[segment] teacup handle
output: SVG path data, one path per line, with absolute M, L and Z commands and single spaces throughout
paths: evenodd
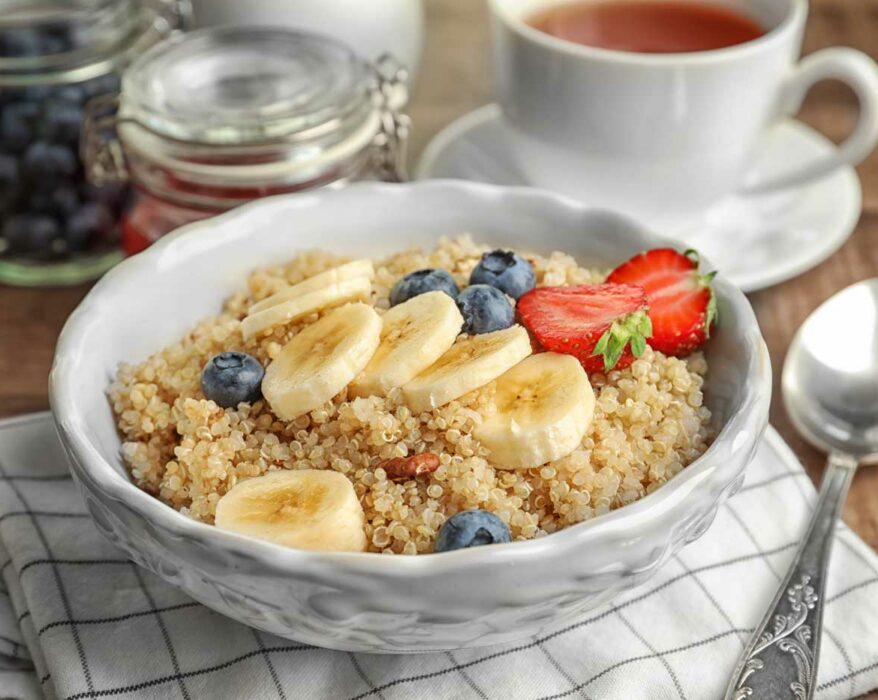
M 820 159 L 804 164 L 801 168 L 760 181 L 746 183 L 742 191 L 746 194 L 762 194 L 800 185 L 825 175 L 844 165 L 857 165 L 869 155 L 878 143 L 878 64 L 864 53 L 848 48 L 831 48 L 816 52 L 804 58 L 794 69 L 783 88 L 780 105 L 780 114 L 793 115 L 799 111 L 807 93 L 818 82 L 831 79 L 840 81 L 850 86 L 858 97 L 860 108 L 859 118 L 852 134 L 831 153 Z

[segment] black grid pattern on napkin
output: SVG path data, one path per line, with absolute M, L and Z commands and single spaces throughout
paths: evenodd
M 726 676 L 757 620 L 731 594 L 740 587 L 742 599 L 758 589 L 766 599 L 754 607 L 761 610 L 769 599 L 797 544 L 798 532 L 780 539 L 759 518 L 800 517 L 809 509 L 814 494 L 803 472 L 774 459 L 774 472 L 754 474 L 735 499 L 721 509 L 710 533 L 677 555 L 648 582 L 580 620 L 522 643 L 490 648 L 411 656 L 351 654 L 322 650 L 257 632 L 218 615 L 123 558 L 92 527 L 72 483 L 66 477 L 59 445 L 43 440 L 44 454 L 15 459 L 4 457 L 0 466 L 0 539 L 10 550 L 9 562 L 0 562 L 6 582 L 21 591 L 16 617 L 31 629 L 47 666 L 34 665 L 37 676 L 57 698 L 147 697 L 178 698 L 225 697 L 389 699 L 432 697 L 527 699 L 625 697 L 702 699 L 716 696 L 692 665 L 713 664 L 710 676 Z M 851 532 L 842 530 L 835 557 L 845 556 L 847 579 L 827 600 L 827 638 L 821 660 L 819 698 L 850 697 L 878 684 L 876 651 L 845 646 L 845 628 L 832 629 L 833 613 L 844 619 L 878 591 L 878 566 Z M 6 431 L 46 433 L 50 419 L 44 415 L 0 426 L 0 447 Z M 681 599 L 698 608 L 699 615 L 686 625 L 673 624 Z M 796 495 L 778 515 L 776 488 Z M 0 637 L 0 674 L 8 653 Z M 140 652 L 146 656 L 142 664 L 130 663 Z M 13 641 L 24 651 L 20 635 Z M 731 578 L 743 585 L 727 586 Z

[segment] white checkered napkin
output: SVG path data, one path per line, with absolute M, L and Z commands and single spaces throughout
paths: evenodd
M 814 498 L 814 489 L 777 434 L 770 432 L 749 472 L 746 486 L 719 513 L 710 531 L 675 557 L 653 578 L 578 622 L 513 645 L 416 656 L 356 655 L 319 649 L 259 633 L 212 612 L 125 559 L 93 529 L 69 476 L 48 415 L 42 414 L 0 423 L 0 554 L 3 591 L 0 595 L 0 697 L 25 698 L 290 698 L 396 700 L 411 698 L 499 698 L 503 700 L 562 698 L 714 700 L 720 696 L 748 635 L 759 621 L 798 543 Z M 878 685 L 878 557 L 845 527 L 840 527 L 832 561 L 817 696 L 822 699 L 855 697 Z

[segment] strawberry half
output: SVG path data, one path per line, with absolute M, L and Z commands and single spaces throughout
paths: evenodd
M 518 300 L 517 309 L 523 323 L 537 339 L 545 350 L 576 356 L 587 372 L 602 372 L 626 367 L 645 350 L 646 339 L 651 333 L 645 292 L 641 287 L 625 284 L 600 284 L 563 287 L 540 287 L 525 294 Z
M 636 256 L 613 270 L 607 278 L 608 282 L 640 285 L 646 292 L 653 331 L 649 344 L 656 350 L 672 356 L 686 356 L 701 345 L 709 336 L 711 327 L 717 322 L 717 312 L 716 301 L 711 282 L 716 273 L 701 274 L 698 253 L 690 249 L 683 254 L 668 248 L 650 250 Z

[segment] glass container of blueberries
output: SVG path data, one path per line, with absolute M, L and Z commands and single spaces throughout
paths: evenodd
M 73 284 L 98 277 L 121 258 L 119 219 L 127 201 L 128 187 L 122 182 L 97 186 L 88 182 L 80 149 L 87 102 L 103 94 L 118 92 L 121 71 L 139 55 L 180 27 L 188 16 L 188 2 L 168 0 L 5 0 L 0 15 L 0 283 L 23 285 Z
M 264 27 L 216 27 L 173 36 L 144 53 L 126 70 L 118 96 L 96 99 L 89 105 L 84 150 L 88 175 L 95 186 L 103 188 L 124 181 L 134 186 L 121 225 L 122 247 L 127 254 L 137 253 L 171 230 L 265 196 L 338 186 L 358 180 L 403 180 L 404 147 L 409 121 L 400 111 L 406 101 L 405 69 L 389 56 L 370 63 L 343 44 L 323 35 Z

